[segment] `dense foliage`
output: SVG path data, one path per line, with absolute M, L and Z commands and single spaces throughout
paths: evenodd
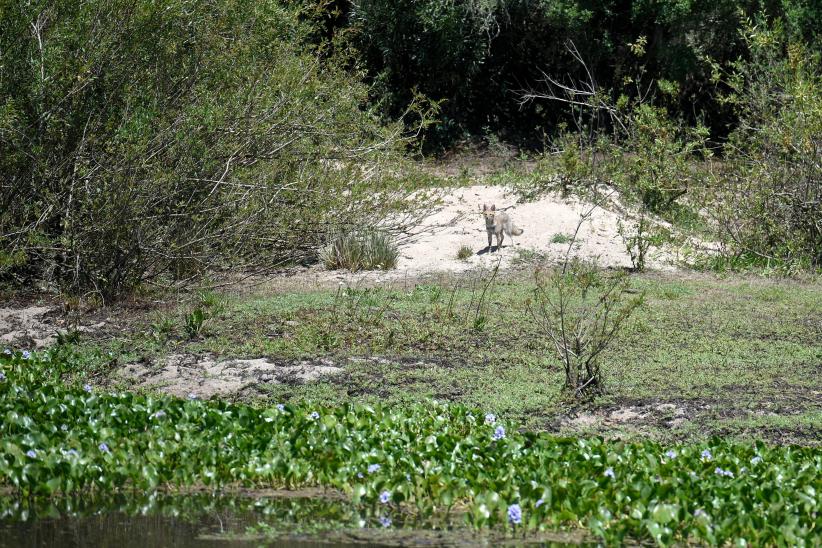
M 822 10 L 817 3 L 806 0 L 786 0 L 781 2 L 718 0 L 620 2 L 615 0 L 471 0 L 463 2 L 444 0 L 352 0 L 346 23 L 358 30 L 356 42 L 390 112 L 400 112 L 414 88 L 434 99 L 444 99 L 442 120 L 429 137 L 434 144 L 447 143 L 466 132 L 477 133 L 488 131 L 534 143 L 542 139 L 543 133 L 552 134 L 556 121 L 567 118 L 567 110 L 539 104 L 518 105 L 521 92 L 538 84 L 544 73 L 561 77 L 584 74 L 575 59 L 563 48 L 566 40 L 573 40 L 601 89 L 620 91 L 635 74 L 638 65 L 629 45 L 644 36 L 648 41 L 648 57 L 642 61 L 651 78 L 673 81 L 682 90 L 674 105 L 674 113 L 693 120 L 706 115 L 706 123 L 722 136 L 735 118 L 717 101 L 706 55 L 724 64 L 747 54 L 739 32 L 744 18 L 764 10 L 770 17 L 783 17 L 790 40 L 805 43 L 816 52 L 821 48 Z M 335 7 L 348 6 L 346 2 L 334 2 Z
M 388 160 L 396 170 L 403 126 L 383 124 L 366 106 L 368 91 L 358 73 L 346 71 L 346 51 L 324 56 L 313 43 L 314 27 L 299 9 L 281 1 L 219 0 L 112 1 L 62 0 L 55 2 L 2 3 L 0 13 L 0 281 L 39 282 L 76 292 L 93 291 L 110 298 L 166 274 L 182 281 L 229 263 L 235 268 L 260 267 L 310 259 L 330 232 L 365 211 L 376 225 L 397 205 L 396 180 L 384 167 Z
M 477 527 L 511 525 L 517 530 L 586 526 L 591 533 L 614 543 L 626 537 L 650 539 L 662 545 L 691 538 L 714 543 L 746 541 L 755 544 L 816 545 L 820 539 L 818 512 L 822 503 L 822 454 L 819 449 L 730 443 L 715 439 L 703 444 L 664 447 L 652 442 L 628 443 L 598 439 L 565 439 L 543 434 L 518 433 L 495 417 L 453 405 L 425 404 L 403 409 L 383 409 L 352 404 L 330 409 L 301 404 L 260 409 L 226 402 L 104 392 L 92 387 L 66 387 L 57 378 L 70 363 L 56 354 L 9 353 L 0 355 L 0 483 L 14 487 L 21 496 L 46 497 L 77 493 L 152 490 L 162 486 L 209 485 L 283 486 L 322 485 L 342 489 L 364 513 L 386 518 L 412 508 L 425 515 L 452 509 L 464 509 L 466 520 Z

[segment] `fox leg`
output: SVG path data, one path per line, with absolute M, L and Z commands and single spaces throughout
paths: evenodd
M 501 250 L 502 246 L 502 243 L 504 239 L 504 233 L 505 232 L 501 231 L 496 234 L 497 240 L 497 251 Z
M 493 236 L 492 235 L 492 231 L 487 231 L 488 243 L 488 248 L 486 248 L 490 251 L 492 244 L 492 240 Z

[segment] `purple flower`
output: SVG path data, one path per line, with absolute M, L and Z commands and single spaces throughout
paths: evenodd
M 22 353 L 22 358 L 26 360 L 30 359 L 31 355 L 31 354 L 28 350 L 24 350 Z
M 163 410 L 157 410 L 152 416 L 155 418 L 161 418 L 166 416 L 166 412 Z
M 281 404 L 277 404 L 276 407 L 280 412 L 284 412 L 285 411 L 285 407 L 284 404 L 280 403 Z
M 193 393 L 189 393 L 187 397 L 190 400 L 197 400 L 198 398 L 197 394 Z
M 713 458 L 711 453 L 710 450 L 706 449 L 702 451 L 701 455 L 702 459 L 710 461 Z
M 606 477 L 615 478 L 615 474 L 613 469 L 614 468 L 610 467 L 605 470 L 604 474 Z
M 106 443 L 100 443 L 98 446 L 98 447 L 101 452 L 108 453 L 110 452 L 110 450 Z
M 761 456 L 757 455 L 750 460 L 750 464 L 755 465 L 762 461 L 762 460 Z
M 64 451 L 63 452 L 64 455 L 78 456 L 79 454 L 75 449 L 71 448 L 70 450 Z
M 734 473 L 729 470 L 724 470 L 720 467 L 716 467 L 715 470 L 715 474 L 722 476 L 734 478 Z
M 672 459 L 676 458 L 677 454 L 674 450 L 668 450 L 664 455 L 670 459 Z
M 37 458 L 37 454 L 35 450 L 31 449 L 26 452 L 26 455 L 32 459 Z
M 372 464 L 367 467 L 367 472 L 370 474 L 374 473 L 380 470 L 382 465 L 378 464 Z
M 381 516 L 379 519 L 379 523 L 383 526 L 381 527 L 387 528 L 391 526 L 392 522 L 390 518 L 386 516 Z
M 522 520 L 522 514 L 520 506 L 517 504 L 513 504 L 508 507 L 507 515 L 509 523 L 514 524 L 520 524 Z
M 698 509 L 694 511 L 694 516 L 698 518 L 701 517 L 708 517 L 707 513 L 702 509 Z
M 89 384 L 84 384 L 83 389 L 85 392 L 90 393 L 91 393 L 93 389 L 91 385 Z
M 379 498 L 380 502 L 384 504 L 388 503 L 390 500 L 391 495 L 389 491 L 384 491 L 380 494 Z
M 7 348 L 5 348 L 3 352 L 6 355 L 11 355 L 12 353 L 11 349 Z
M 505 430 L 503 426 L 499 425 L 495 430 L 494 434 L 492 436 L 492 440 L 497 441 L 505 438 Z
M 544 501 L 541 497 L 540 499 L 538 499 L 535 505 L 535 508 L 539 508 L 543 503 L 544 505 Z
M 320 418 L 320 416 L 318 412 L 314 411 L 310 414 L 310 418 L 314 420 L 316 420 Z
M 495 424 L 496 420 L 496 416 L 491 413 L 487 413 L 484 418 L 485 424 L 491 425 Z
M 362 473 L 363 472 L 358 472 L 357 475 L 358 478 L 361 479 L 364 477 Z
M 0 382 L 4 382 L 6 380 L 6 376 L 1 370 L 0 372 Z

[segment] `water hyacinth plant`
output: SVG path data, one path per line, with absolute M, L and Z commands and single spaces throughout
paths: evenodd
M 267 488 L 322 486 L 341 491 L 368 523 L 392 526 L 386 508 L 428 517 L 459 505 L 464 521 L 472 527 L 505 529 L 515 525 L 517 534 L 585 525 L 590 535 L 610 545 L 629 542 L 731 544 L 743 541 L 755 545 L 818 545 L 822 539 L 818 518 L 822 500 L 822 449 L 811 447 L 789 447 L 736 443 L 715 439 L 702 444 L 663 447 L 653 441 L 632 442 L 563 438 L 544 433 L 520 432 L 498 422 L 486 425 L 484 413 L 460 405 L 427 403 L 394 409 L 354 404 L 328 408 L 292 403 L 287 412 L 216 400 L 190 400 L 159 395 L 89 392 L 58 380 L 66 366 L 56 354 L 33 354 L 23 368 L 22 355 L 0 356 L 0 369 L 7 377 L 0 387 L 0 484 L 23 503 L 81 493 L 143 492 L 188 486 Z M 676 459 L 659 458 L 667 451 L 675 451 Z

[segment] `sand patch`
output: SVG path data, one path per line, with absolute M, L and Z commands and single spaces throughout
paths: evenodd
M 68 319 L 61 314 L 59 308 L 51 306 L 30 306 L 18 308 L 0 308 L 0 345 L 11 348 L 32 350 L 46 347 L 56 342 L 58 335 L 69 331 L 88 332 L 97 331 L 105 326 L 105 321 L 87 325 L 75 325 L 70 328 Z
M 136 363 L 128 364 L 121 370 L 121 374 L 143 388 L 158 390 L 171 395 L 182 397 L 194 396 L 205 399 L 214 396 L 224 396 L 257 391 L 262 384 L 287 384 L 311 382 L 340 373 L 344 370 L 329 359 L 318 359 L 284 363 L 270 360 L 266 358 L 248 359 L 223 359 L 210 355 L 172 354 L 158 363 Z
M 521 201 L 513 190 L 503 186 L 475 185 L 445 190 L 441 196 L 441 203 L 434 205 L 420 227 L 414 230 L 414 236 L 404 236 L 400 241 L 398 262 L 396 270 L 353 273 L 345 271 L 323 271 L 303 274 L 306 280 L 314 275 L 319 283 L 332 279 L 349 282 L 357 280 L 380 282 L 440 273 L 446 274 L 493 268 L 498 265 L 502 269 L 539 259 L 552 263 L 560 263 L 566 255 L 596 262 L 599 266 L 609 268 L 632 267 L 631 260 L 619 231 L 620 220 L 627 225 L 626 216 L 616 204 L 616 197 L 611 203 L 596 207 L 583 223 L 569 252 L 569 240 L 573 236 L 582 215 L 591 210 L 594 204 L 574 197 L 563 198 L 557 193 L 548 193 L 533 201 Z M 487 234 L 480 208 L 483 203 L 493 204 L 508 213 L 516 226 L 524 230 L 521 236 L 506 236 L 501 250 L 487 249 Z M 645 268 L 660 271 L 678 270 L 676 249 L 650 249 Z M 457 252 L 465 245 L 472 251 L 467 259 L 458 259 Z

